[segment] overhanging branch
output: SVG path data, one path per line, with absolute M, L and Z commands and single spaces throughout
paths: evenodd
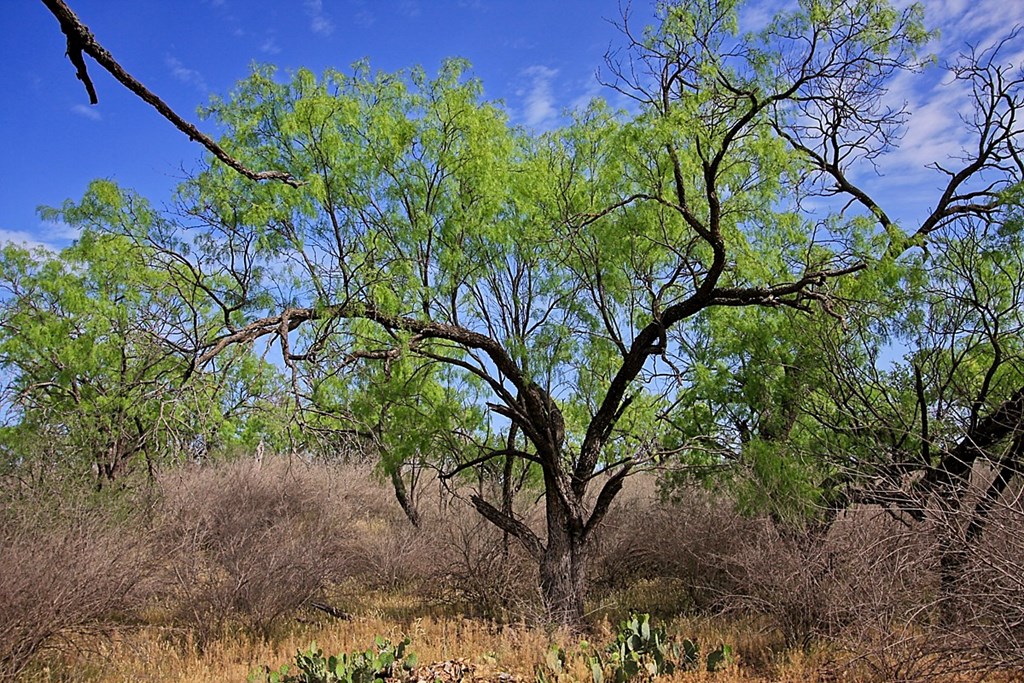
M 94 86 L 89 76 L 83 54 L 87 54 L 130 91 L 155 108 L 159 113 L 193 141 L 199 142 L 217 158 L 240 174 L 254 181 L 276 180 L 296 188 L 303 184 L 286 171 L 253 171 L 229 154 L 212 139 L 180 116 L 168 105 L 125 70 L 102 45 L 98 43 L 93 35 L 63 0 L 42 0 L 44 4 L 57 19 L 67 39 L 67 56 L 75 67 L 77 78 L 82 81 L 88 93 L 91 104 L 96 105 L 98 98 Z

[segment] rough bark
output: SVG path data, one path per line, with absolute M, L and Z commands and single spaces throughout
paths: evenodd
M 548 545 L 540 565 L 540 585 L 547 618 L 553 623 L 575 629 L 580 628 L 585 618 L 584 602 L 586 578 L 585 542 L 571 533 L 560 533 L 554 537 L 549 538 Z
M 582 520 L 574 518 L 573 511 L 555 496 L 549 493 L 546 497 L 547 508 L 546 512 L 548 537 L 546 546 L 540 562 L 540 585 L 546 614 L 550 622 L 575 629 L 581 628 L 585 617 L 584 602 L 586 579 L 586 534 L 582 525 Z
M 391 472 L 390 476 L 392 483 L 396 499 L 408 520 L 416 529 L 420 528 L 421 522 L 421 518 L 415 503 L 410 496 L 401 473 L 401 467 L 395 467 Z

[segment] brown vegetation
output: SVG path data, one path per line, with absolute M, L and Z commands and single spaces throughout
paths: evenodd
M 44 514 L 25 502 L 7 510 L 0 555 L 0 659 L 3 677 L 24 680 L 241 680 L 259 664 L 278 666 L 315 639 L 328 653 L 366 647 L 375 635 L 410 636 L 423 661 L 464 657 L 481 671 L 503 670 L 529 680 L 553 641 L 572 648 L 575 638 L 544 631 L 534 563 L 466 504 L 437 487 L 417 529 L 408 522 L 386 486 L 365 467 L 270 459 L 181 468 L 160 476 L 154 502 L 129 515 L 122 507 Z M 952 675 L 1019 671 L 1023 660 L 1022 509 L 1017 501 L 993 511 L 987 539 L 965 560 L 963 590 L 954 610 L 941 605 L 934 533 L 908 532 L 898 520 L 878 508 L 853 508 L 827 530 L 783 528 L 765 518 L 741 518 L 723 496 L 690 490 L 677 504 L 660 499 L 653 479 L 641 476 L 628 483 L 590 557 L 594 600 L 588 606 L 592 643 L 608 642 L 612 624 L 633 610 L 655 613 L 676 637 L 694 637 L 709 646 L 729 642 L 739 656 L 731 669 L 714 680 L 826 680 L 832 675 L 852 680 L 971 680 Z M 539 524 L 543 518 L 526 498 L 520 502 L 523 518 Z M 566 671 L 570 679 L 587 677 L 583 669 Z M 686 674 L 678 680 L 700 680 L 708 674 Z
M 43 649 L 62 649 L 72 637 L 126 618 L 131 613 L 135 596 L 143 581 L 148 560 L 147 551 L 133 534 L 114 528 L 96 513 L 77 511 L 73 517 L 41 512 L 34 515 L 13 518 L 8 514 L 0 525 L 0 680 L 14 679 Z

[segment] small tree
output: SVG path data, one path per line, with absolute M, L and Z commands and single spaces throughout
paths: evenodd
M 82 204 L 50 212 L 84 229 L 74 244 L 59 253 L 7 245 L 0 252 L 0 365 L 5 371 L 3 395 L 8 423 L 0 435 L 4 450 L 3 468 L 24 472 L 37 465 L 80 475 L 91 469 L 95 488 L 102 488 L 140 464 L 151 472 L 162 460 L 204 455 L 209 451 L 242 439 L 267 411 L 277 372 L 239 348 L 197 374 L 194 381 L 182 387 L 184 378 L 194 372 L 180 350 L 208 321 L 209 308 L 184 288 L 176 271 L 154 267 L 153 251 L 135 242 L 133 234 L 154 229 L 157 218 L 144 201 L 103 182 L 94 183 Z M 47 449 L 42 458 L 32 458 L 33 449 Z

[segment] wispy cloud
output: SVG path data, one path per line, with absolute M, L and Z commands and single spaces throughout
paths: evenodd
M 43 249 L 53 252 L 57 252 L 79 236 L 79 231 L 62 222 L 56 221 L 43 221 L 37 231 L 13 230 L 0 227 L 0 246 L 9 242 L 15 243 L 30 249 Z
M 260 45 L 259 49 L 262 53 L 270 55 L 276 55 L 280 53 L 281 49 L 274 36 L 268 36 Z
M 199 71 L 185 67 L 181 61 L 172 55 L 165 56 L 165 64 L 169 69 L 172 76 L 178 81 L 191 86 L 204 93 L 209 91 L 207 84 Z
M 71 107 L 71 111 L 76 114 L 94 121 L 98 121 L 102 120 L 102 115 L 95 107 L 82 104 L 77 104 Z
M 514 50 L 527 50 L 535 48 L 537 44 L 523 36 L 513 38 L 507 38 L 502 41 L 502 46 Z
M 891 81 L 887 102 L 896 109 L 904 104 L 911 115 L 898 148 L 883 161 L 887 173 L 897 175 L 900 181 L 910 181 L 914 173 L 926 174 L 925 166 L 936 163 L 946 164 L 949 160 L 962 157 L 976 135 L 963 121 L 971 118 L 974 106 L 969 84 L 957 78 L 946 68 L 973 45 L 983 49 L 993 46 L 1006 37 L 1014 25 L 1020 22 L 1019 9 L 1015 3 L 1004 0 L 930 0 L 926 6 L 925 22 L 938 29 L 938 34 L 925 48 L 926 52 L 938 56 L 938 63 L 925 69 L 924 73 L 902 72 Z M 1021 52 L 1013 53 L 1017 46 L 1004 45 L 997 62 L 1010 62 L 1020 66 Z
M 422 9 L 419 0 L 402 0 L 399 5 L 399 11 L 405 16 L 409 18 L 415 18 L 420 16 Z
M 552 124 L 558 115 L 552 86 L 552 82 L 559 70 L 541 65 L 536 65 L 525 69 L 522 73 L 529 81 L 529 85 L 517 92 L 523 99 L 523 118 L 526 124 L 532 127 L 541 127 Z
M 595 77 L 592 76 L 579 82 L 579 94 L 575 96 L 570 105 L 570 109 L 577 111 L 581 111 L 586 109 L 594 99 L 601 98 L 607 98 L 610 92 L 615 95 L 614 91 L 604 88 L 601 84 Z
M 1021 9 L 1019 3 L 1006 0 L 930 0 L 925 5 L 925 18 L 928 25 L 939 28 L 939 36 L 936 47 L 941 48 L 943 52 L 951 50 L 962 50 L 969 44 L 985 46 L 993 44 L 1007 35 L 1014 26 L 1021 24 Z
M 782 7 L 778 6 L 778 3 L 749 3 L 741 8 L 738 19 L 739 29 L 744 32 L 758 32 L 767 27 L 776 14 L 781 11 L 790 10 L 789 3 L 784 3 Z
M 306 12 L 310 19 L 310 29 L 315 33 L 319 35 L 328 36 L 333 32 L 334 28 L 333 22 L 328 18 L 324 11 L 322 0 L 305 0 L 304 4 Z
M 365 29 L 371 27 L 376 21 L 375 15 L 370 11 L 366 9 L 362 9 L 355 14 L 354 19 L 355 23 L 360 27 Z
M 39 230 L 48 242 L 67 242 L 78 238 L 81 232 L 79 228 L 76 228 L 60 220 L 42 220 L 39 225 Z

